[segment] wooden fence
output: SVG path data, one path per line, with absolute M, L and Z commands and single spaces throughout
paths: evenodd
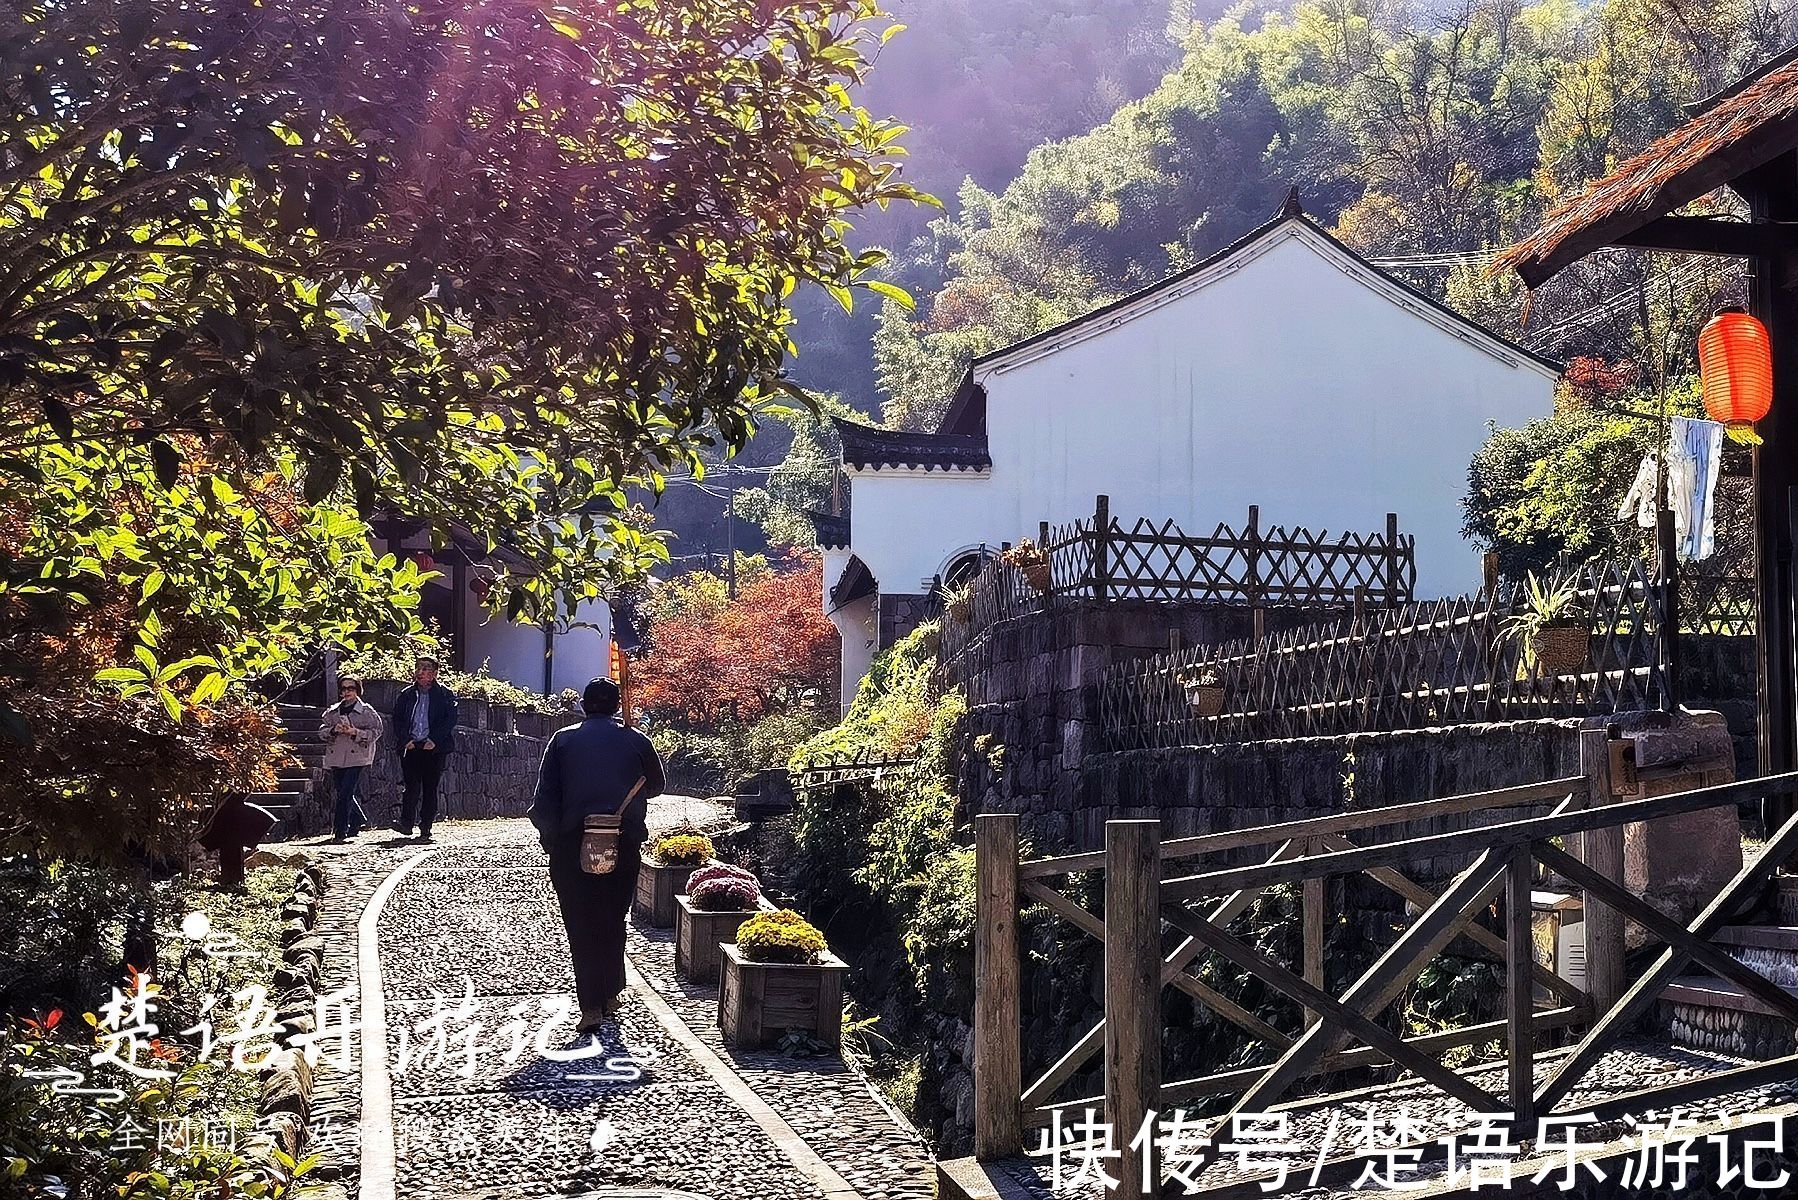
M 1237 1116 L 1268 1112 L 1298 1081 L 1361 1066 L 1394 1064 L 1479 1114 L 1508 1114 L 1517 1140 L 1536 1136 L 1538 1116 L 1550 1115 L 1691 961 L 1733 983 L 1781 1017 L 1798 1023 L 1798 998 L 1710 944 L 1710 937 L 1798 848 L 1798 815 L 1687 925 L 1674 921 L 1621 886 L 1625 825 L 1792 791 L 1798 773 L 1636 799 L 1620 798 L 1609 768 L 1622 743 L 1600 728 L 1582 734 L 1580 775 L 1530 785 L 1162 842 L 1155 820 L 1110 820 L 1103 851 L 1020 861 L 1017 817 L 985 814 L 976 820 L 975 1150 L 981 1159 L 1005 1158 L 1024 1150 L 1025 1131 L 1102 1110 L 1119 1152 L 1107 1169 L 1138 1196 L 1138 1180 L 1161 1181 L 1156 1140 L 1135 1137 L 1147 1117 L 1202 1097 L 1235 1097 L 1180 1166 L 1187 1186 L 1215 1162 Z M 1020 1039 L 1020 909 L 1033 904 L 1104 944 L 1103 1018 L 1034 1081 L 1024 1085 Z M 1382 1017 L 1429 963 L 1459 940 L 1503 963 L 1505 1018 L 1410 1038 L 1393 1031 Z M 1325 880 L 1360 873 L 1403 897 L 1416 913 L 1395 942 L 1347 987 L 1330 988 L 1324 976 Z M 1162 992 L 1172 985 L 1272 1049 L 1273 1062 L 1170 1083 L 1161 1080 Z M 1587 986 L 1576 987 L 1537 962 L 1532 945 L 1530 889 L 1539 865 L 1585 892 Z M 1746 1090 L 1798 1075 L 1798 1055 L 1578 1105 L 1602 1122 Z M 1298 885 L 1302 896 L 1302 962 L 1280 963 L 1230 929 L 1258 896 L 1283 885 Z M 1303 1011 L 1297 1027 L 1282 1030 L 1219 993 L 1196 974 L 1209 954 L 1221 958 Z M 1504 1059 L 1493 1064 L 1503 1098 L 1477 1072 L 1445 1066 L 1440 1051 L 1503 1042 Z M 1624 979 L 1624 919 L 1667 947 L 1632 983 Z M 1091 911 L 1051 881 L 1083 871 L 1103 871 L 1103 915 Z M 1163 877 L 1168 865 L 1255 847 L 1273 848 L 1265 863 L 1199 866 L 1193 873 Z M 1407 836 L 1406 825 L 1438 817 L 1490 812 L 1499 820 L 1423 837 Z M 1438 894 L 1405 874 L 1434 859 L 1472 861 Z M 1636 781 L 1729 778 L 1722 760 L 1640 772 Z M 1058 1101 L 1057 1093 L 1098 1058 L 1104 1094 Z M 1538 1035 L 1572 1026 L 1586 1027 L 1570 1051 L 1536 1052 Z M 1496 900 L 1504 911 L 1501 934 L 1474 923 Z M 1515 819 L 1503 810 L 1551 804 L 1551 813 Z M 1180 936 L 1169 951 L 1164 926 Z M 1537 986 L 1552 998 L 1539 1006 Z
M 1345 617 L 1334 623 L 1217 645 L 1176 651 L 1114 666 L 1100 682 L 1100 716 L 1108 748 L 1122 750 L 1415 728 L 1467 722 L 1599 714 L 1651 706 L 1664 684 L 1660 591 L 1643 562 L 1589 564 L 1579 570 L 1579 606 L 1588 623 L 1586 660 L 1575 669 L 1543 670 L 1523 639 L 1507 635 L 1507 626 L 1525 607 L 1520 591 L 1407 604 Z M 1687 632 L 1742 634 L 1753 629 L 1752 581 L 1697 577 L 1682 582 L 1682 628 Z M 1223 686 L 1222 712 L 1203 716 L 1188 685 L 1207 676 Z
M 849 783 L 879 783 L 910 772 L 918 760 L 909 757 L 877 758 L 847 754 L 816 757 L 789 775 L 796 791 L 808 791 Z
M 1045 588 L 1034 588 L 1021 572 L 995 557 L 971 581 L 967 598 L 952 604 L 943 629 L 943 657 L 953 659 L 992 625 L 1063 599 L 1221 604 L 1245 607 L 1257 614 L 1270 607 L 1347 608 L 1356 605 L 1394 606 L 1412 599 L 1416 578 L 1414 537 L 1399 532 L 1397 515 L 1388 513 L 1384 532 L 1331 534 L 1298 527 L 1262 526 L 1258 506 L 1251 506 L 1240 530 L 1221 524 L 1209 535 L 1190 535 L 1173 522 L 1138 519 L 1128 525 L 1111 514 L 1108 496 L 1097 496 L 1093 518 L 1062 526 L 1040 525 L 1035 541 L 1049 563 Z

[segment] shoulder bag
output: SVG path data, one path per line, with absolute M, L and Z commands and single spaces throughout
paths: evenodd
M 618 861 L 622 822 L 626 813 L 646 784 L 646 779 L 640 777 L 630 790 L 617 812 L 610 814 L 594 814 L 586 817 L 581 844 L 581 868 L 586 874 L 607 875 L 615 871 Z

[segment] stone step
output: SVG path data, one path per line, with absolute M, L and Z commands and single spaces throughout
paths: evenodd
M 1712 941 L 1740 961 L 1783 987 L 1798 988 L 1798 925 L 1738 925 L 1724 927 L 1713 935 Z
M 274 811 L 277 807 L 290 807 L 304 797 L 304 793 L 296 789 L 291 791 L 283 790 L 249 793 L 245 798 L 248 803 Z
M 1798 1053 L 1792 1024 L 1774 1015 L 1768 1007 L 1732 982 L 1708 975 L 1689 975 L 1676 979 L 1661 993 L 1660 1004 L 1664 1023 L 1674 1044 L 1751 1059 L 1764 1060 Z M 1796 996 L 1798 988 L 1787 987 Z
M 1778 918 L 1782 924 L 1798 924 L 1798 877 L 1790 876 L 1780 876 L 1778 883 L 1777 902 Z
M 315 723 L 319 720 L 322 709 L 316 706 L 281 703 L 275 706 L 276 714 L 285 722 L 291 724 Z

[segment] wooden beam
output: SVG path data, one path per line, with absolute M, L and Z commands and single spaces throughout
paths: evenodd
M 1422 911 L 1436 902 L 1437 894 L 1391 868 L 1374 868 L 1364 872 L 1374 882 L 1401 896 Z M 1591 1005 L 1591 996 L 1532 959 L 1534 981 L 1571 1004 L 1584 1007 Z M 1463 932 L 1463 937 L 1502 959 L 1506 952 L 1506 942 L 1478 924 L 1470 924 Z M 1358 848 L 1346 838 L 1336 835 L 1321 839 L 1324 848 L 1337 850 Z
M 1006 1158 L 1023 1152 L 1021 1085 L 1021 985 L 1018 925 L 1018 817 L 1014 814 L 983 814 L 976 817 L 976 884 L 974 1050 L 975 1116 L 975 1153 L 981 1159 Z
M 1582 896 L 1587 973 L 1586 988 L 1592 997 L 1595 1012 L 1602 1014 L 1614 1006 L 1623 994 L 1626 984 L 1624 969 L 1625 943 L 1622 914 L 1590 894 Z M 1580 763 L 1587 780 L 1586 807 L 1596 809 L 1613 805 L 1609 732 L 1603 728 L 1587 728 L 1580 732 Z M 1613 880 L 1623 878 L 1624 832 L 1622 824 L 1586 830 L 1579 839 L 1584 863 L 1602 876 Z
M 1281 1046 L 1289 1044 L 1290 1038 L 1192 975 L 1178 971 L 1164 974 L 1164 983 L 1178 988 L 1259 1039 Z M 1106 936 L 1102 920 L 1063 895 L 1031 880 L 1019 885 L 1022 894 L 1041 903 L 1051 911 L 1103 943 Z M 1195 949 L 1182 951 L 1188 959 L 1198 953 Z
M 1104 927 L 1105 1111 L 1118 1151 L 1119 1196 L 1154 1196 L 1160 1189 L 1159 1139 L 1152 1127 L 1141 1140 L 1138 1135 L 1159 1104 L 1162 1065 L 1161 950 L 1159 820 L 1113 820 L 1106 823 L 1105 923 Z
M 1530 968 L 1534 963 L 1532 930 L 1531 873 L 1532 858 L 1526 847 L 1512 850 L 1506 870 L 1506 930 L 1505 987 L 1508 1096 L 1512 1121 L 1521 1138 L 1534 1138 L 1536 1131 L 1534 1104 L 1534 1032 L 1532 1027 L 1534 1011 L 1533 984 Z
M 1617 883 L 1606 879 L 1551 844 L 1544 844 L 1536 849 L 1543 863 L 1599 895 L 1619 909 L 1625 917 L 1638 923 L 1651 935 L 1686 954 L 1721 977 L 1735 983 L 1786 1020 L 1798 1027 L 1798 998 L 1703 938 L 1698 937 L 1685 927 L 1629 892 Z
M 1162 844 L 1162 859 L 1166 861 L 1332 833 L 1347 832 L 1402 824 L 1439 817 L 1560 800 L 1585 788 L 1585 780 L 1578 775 L 1541 782 L 1287 822 L 1174 839 Z M 1025 861 L 1020 868 L 1020 878 L 1029 879 L 1101 868 L 1105 864 L 1102 850 Z
M 1784 224 L 1728 221 L 1710 217 L 1669 215 L 1657 218 L 1635 230 L 1618 237 L 1613 244 L 1617 246 L 1723 257 L 1769 257 L 1798 251 L 1798 230 Z
M 1798 785 L 1798 771 L 1766 778 L 1746 780 L 1615 804 L 1599 810 L 1582 810 L 1501 823 L 1455 832 L 1408 839 L 1362 849 L 1311 855 L 1285 862 L 1215 870 L 1164 881 L 1164 893 L 1169 899 L 1180 900 L 1219 895 L 1245 888 L 1297 882 L 1312 875 L 1351 873 L 1378 866 L 1395 866 L 1430 858 L 1502 849 L 1596 829 L 1737 804 L 1770 793 L 1786 793 Z
M 1356 1037 L 1450 1095 L 1473 1107 L 1476 1112 L 1494 1112 L 1496 1099 L 1376 1022 L 1370 1014 L 1379 1011 L 1369 1006 L 1366 1012 L 1358 1011 L 1347 996 L 1340 1000 L 1310 985 L 1295 974 L 1230 935 L 1202 921 L 1174 914 L 1168 919 L 1178 927 L 1189 928 L 1217 951 L 1263 982 L 1306 1007 L 1316 1009 L 1329 1018 L 1329 1025 L 1314 1027 L 1282 1060 L 1263 1072 L 1261 1082 L 1250 1089 L 1217 1129 L 1217 1135 L 1229 1128 L 1231 1117 L 1244 1112 L 1259 1112 L 1304 1073 L 1324 1037 L 1342 1034 Z M 1312 1050 L 1291 1068 L 1286 1064 L 1307 1044 Z
M 1549 1114 L 1622 1033 L 1631 1028 L 1688 960 L 1688 952 L 1670 946 L 1609 1011 L 1595 1022 L 1572 1053 L 1536 1092 L 1537 1113 Z M 1695 938 L 1708 939 L 1749 892 L 1763 885 L 1773 869 L 1798 847 L 1798 815 L 1793 817 L 1771 838 L 1756 861 L 1748 863 L 1687 928 Z M 1612 811 L 1630 806 L 1614 805 Z

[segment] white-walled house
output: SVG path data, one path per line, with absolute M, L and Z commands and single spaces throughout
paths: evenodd
M 1479 556 L 1461 533 L 1468 464 L 1493 424 L 1514 426 L 1549 413 L 1560 367 L 1479 326 L 1379 270 L 1336 241 L 1289 202 L 1277 218 L 1208 260 L 1080 318 L 973 361 L 938 432 L 919 435 L 839 422 L 851 516 L 818 520 L 825 551 L 825 608 L 843 636 L 843 696 L 846 704 L 873 656 L 937 579 L 954 580 L 987 548 L 1092 515 L 1096 495 L 1105 494 L 1115 517 L 1172 520 L 1191 532 L 1239 522 L 1251 504 L 1268 523 L 1342 531 L 1379 531 L 1392 511 L 1415 538 L 1418 596 L 1467 592 L 1480 584 Z
M 427 531 L 405 531 L 402 522 L 390 518 L 377 522 L 376 548 L 411 556 L 426 555 L 435 576 L 423 585 L 419 615 L 450 636 L 452 668 L 471 672 L 485 666 L 491 675 L 525 689 L 551 695 L 569 687 L 578 691 L 591 679 L 611 673 L 610 648 L 613 635 L 613 613 L 604 600 L 583 603 L 572 621 L 557 629 L 509 621 L 485 609 L 484 596 L 496 569 L 473 539 L 458 538 L 445 550 L 432 552 Z M 521 561 L 511 564 L 516 568 L 528 566 Z M 504 557 L 503 548 L 494 557 Z

